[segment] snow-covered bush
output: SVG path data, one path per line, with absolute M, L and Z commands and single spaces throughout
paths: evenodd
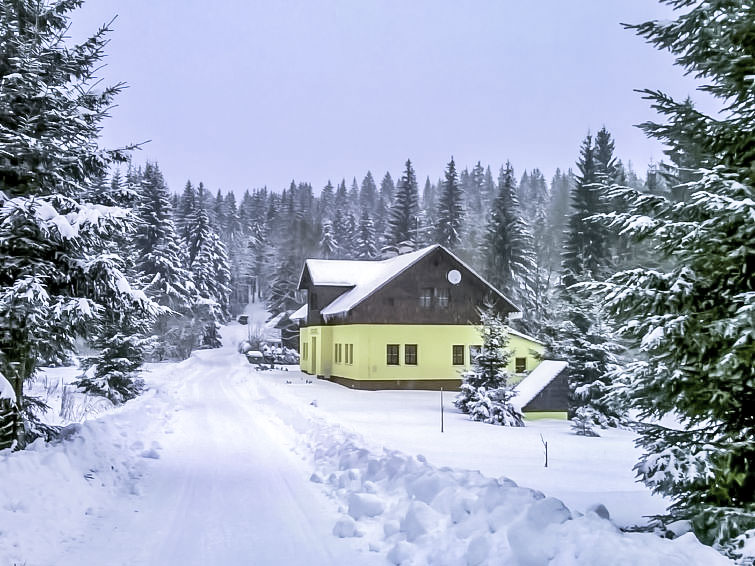
M 512 387 L 508 385 L 509 374 L 506 369 L 511 353 L 507 347 L 509 339 L 505 321 L 489 307 L 480 313 L 481 321 L 480 332 L 483 344 L 481 352 L 472 359 L 472 370 L 462 373 L 462 383 L 460 392 L 455 401 L 455 406 L 475 420 L 505 426 L 524 426 L 521 413 L 510 403 L 514 395 Z

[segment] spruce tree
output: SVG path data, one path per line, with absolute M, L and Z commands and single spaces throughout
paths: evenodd
M 474 420 L 505 426 L 524 426 L 521 413 L 511 405 L 514 394 L 508 382 L 510 375 L 506 369 L 511 355 L 508 345 L 509 338 L 505 320 L 489 307 L 480 312 L 481 322 L 479 330 L 482 340 L 482 349 L 472 360 L 472 369 L 462 374 L 462 383 L 460 392 L 455 401 L 455 406 Z
M 599 288 L 605 293 L 606 308 L 617 318 L 621 332 L 642 355 L 622 372 L 623 394 L 641 419 L 653 418 L 654 423 L 641 425 L 639 444 L 645 452 L 635 469 L 643 482 L 672 501 L 665 520 L 689 520 L 700 540 L 740 556 L 746 538 L 755 537 L 755 338 L 753 334 L 755 264 L 752 248 L 755 237 L 755 149 L 752 126 L 755 115 L 754 65 L 755 9 L 751 3 L 712 0 L 702 3 L 677 0 L 666 2 L 678 11 L 675 19 L 630 26 L 658 48 L 669 50 L 687 72 L 707 82 L 700 88 L 719 100 L 723 110 L 711 117 L 659 91 L 643 91 L 665 121 L 643 124 L 645 132 L 667 144 L 672 151 L 699 157 L 685 188 L 689 196 L 680 202 L 663 194 L 650 195 L 630 188 L 612 188 L 607 196 L 624 201 L 626 212 L 606 215 L 606 222 L 635 241 L 647 242 L 660 260 L 658 268 L 639 267 L 617 273 Z M 672 414 L 681 426 L 671 428 L 658 419 Z
M 534 281 L 536 265 L 532 245 L 532 237 L 526 224 L 521 216 L 516 189 L 513 167 L 507 162 L 505 168 L 501 168 L 499 179 L 498 194 L 495 199 L 486 228 L 483 247 L 484 263 L 484 272 L 488 281 L 527 313 L 533 311 L 535 298 Z
M 418 187 L 415 173 L 410 160 L 406 160 L 405 170 L 398 184 L 389 213 L 386 237 L 386 244 L 397 247 L 408 244 L 410 245 L 413 236 L 412 231 L 417 231 L 418 227 L 417 215 L 419 207 Z
M 572 196 L 572 211 L 568 224 L 564 251 L 562 255 L 563 272 L 563 283 L 568 286 L 582 279 L 593 279 L 604 275 L 609 262 L 608 239 L 605 228 L 591 218 L 605 211 L 604 202 L 599 191 L 600 169 L 596 161 L 595 150 L 592 141 L 592 136 L 588 134 L 583 143 L 580 152 L 580 158 L 577 164 L 580 172 L 576 178 Z
M 0 408 L 0 449 L 22 444 L 51 430 L 38 421 L 33 411 L 41 404 L 25 394 L 24 386 L 41 364 L 57 362 L 73 353 L 76 333 L 87 335 L 100 322 L 103 310 L 128 305 L 150 307 L 144 296 L 134 291 L 117 264 L 109 260 L 108 243 L 114 234 L 129 232 L 133 222 L 126 210 L 88 203 L 82 195 L 82 190 L 104 175 L 112 163 L 125 160 L 125 152 L 103 150 L 97 145 L 102 122 L 122 86 L 97 87 L 95 74 L 102 61 L 109 31 L 105 26 L 81 44 L 72 47 L 63 39 L 70 24 L 70 14 L 81 2 L 69 0 L 54 3 L 20 0 L 0 4 L 0 36 L 2 40 L 0 111 L 0 269 L 0 375 L 12 385 L 13 395 L 4 393 Z
M 319 202 L 320 218 L 324 221 L 333 219 L 335 204 L 335 195 L 333 185 L 329 179 L 326 185 L 321 192 Z
M 378 192 L 376 184 L 370 171 L 368 171 L 362 182 L 359 197 L 360 208 L 362 212 L 367 212 L 371 216 L 375 214 L 378 197 Z
M 455 249 L 461 240 L 461 230 L 464 217 L 463 196 L 459 185 L 453 156 L 446 169 L 445 178 L 438 204 L 437 221 L 435 238 L 436 242 L 450 249 Z
M 322 235 L 319 244 L 319 255 L 324 259 L 334 259 L 338 253 L 338 244 L 335 238 L 332 223 L 328 221 L 322 225 Z
M 160 310 L 154 309 L 146 310 L 140 306 L 111 302 L 104 310 L 100 320 L 86 340 L 93 352 L 80 361 L 83 373 L 75 382 L 77 388 L 91 395 L 104 396 L 116 405 L 138 396 L 144 384 L 138 372 L 154 342 L 149 334 Z M 122 180 L 117 170 L 108 186 L 99 183 L 86 193 L 86 199 L 95 204 L 133 209 L 138 203 L 139 195 L 129 180 Z M 114 234 L 103 250 L 111 253 L 109 262 L 123 272 L 132 287 L 139 278 L 134 265 L 135 254 L 132 240 L 134 229 L 120 234 Z
M 380 195 L 385 203 L 386 207 L 391 207 L 390 206 L 393 201 L 395 190 L 395 185 L 392 177 L 388 171 L 386 173 L 381 181 L 380 190 Z
M 356 259 L 364 260 L 375 259 L 379 253 L 375 241 L 375 232 L 373 223 L 366 209 L 361 216 L 357 232 L 355 254 Z

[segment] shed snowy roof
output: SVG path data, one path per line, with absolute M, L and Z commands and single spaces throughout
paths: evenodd
M 321 310 L 321 314 L 326 317 L 339 315 L 349 311 L 412 265 L 435 250 L 441 248 L 454 258 L 482 281 L 514 308 L 517 308 L 496 289 L 450 252 L 437 243 L 410 253 L 403 254 L 381 261 L 333 260 L 307 259 L 299 281 L 299 288 L 302 287 L 304 273 L 308 272 L 313 284 L 317 286 L 335 286 L 352 287 Z
M 567 367 L 568 363 L 564 361 L 545 360 L 540 363 L 531 373 L 514 388 L 516 394 L 512 400 L 512 404 L 520 411 L 529 403 Z
M 305 304 L 295 311 L 288 317 L 293 321 L 306 319 L 308 312 L 308 306 L 309 305 Z

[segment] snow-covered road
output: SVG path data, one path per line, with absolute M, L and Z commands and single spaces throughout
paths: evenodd
M 122 565 L 604 565 L 711 566 L 731 563 L 712 549 L 701 545 L 691 532 L 671 541 L 652 534 L 624 533 L 602 511 L 568 507 L 531 486 L 525 473 L 522 485 L 498 474 L 484 475 L 474 468 L 488 452 L 472 439 L 522 446 L 520 435 L 449 414 L 451 428 L 446 449 L 424 424 L 427 394 L 371 396 L 313 381 L 299 372 L 255 372 L 234 349 L 244 330 L 238 325 L 223 328 L 225 348 L 194 353 L 188 361 L 151 365 L 146 379 L 149 388 L 140 398 L 76 427 L 64 442 L 49 444 L 39 441 L 20 453 L 0 452 L 0 563 L 27 566 Z M 566 484 L 577 471 L 567 462 L 553 469 Z M 603 444 L 631 446 L 631 438 L 604 440 Z M 436 465 L 451 447 L 456 463 Z M 399 409 L 419 415 L 409 420 Z M 561 436 L 561 443 L 574 443 L 572 437 Z
M 206 351 L 196 353 L 190 362 L 177 367 L 175 379 L 166 381 L 176 388 L 171 392 L 176 401 L 171 418 L 166 421 L 163 438 L 145 449 L 144 457 L 160 457 L 147 469 L 139 487 L 141 496 L 131 500 L 132 506 L 106 510 L 90 523 L 98 535 L 68 546 L 55 562 L 61 566 L 86 564 L 173 565 L 244 564 L 267 565 L 319 565 L 376 563 L 377 557 L 358 552 L 349 541 L 334 538 L 331 531 L 337 517 L 332 500 L 327 499 L 308 479 L 310 473 L 288 447 L 276 426 L 261 409 L 263 400 L 247 378 L 249 369 L 235 352 Z

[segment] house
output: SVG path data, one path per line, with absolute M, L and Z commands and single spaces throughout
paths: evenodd
M 433 245 L 416 251 L 380 261 L 306 260 L 297 289 L 307 291 L 307 304 L 290 316 L 300 323 L 300 364 L 303 371 L 356 389 L 457 389 L 461 384 L 460 373 L 470 368 L 472 357 L 482 344 L 478 329 L 479 308 L 491 303 L 500 313 L 517 314 L 520 309 L 452 253 L 440 245 Z M 536 367 L 545 346 L 535 339 L 511 330 L 509 347 L 514 351 L 509 370 L 522 376 Z

